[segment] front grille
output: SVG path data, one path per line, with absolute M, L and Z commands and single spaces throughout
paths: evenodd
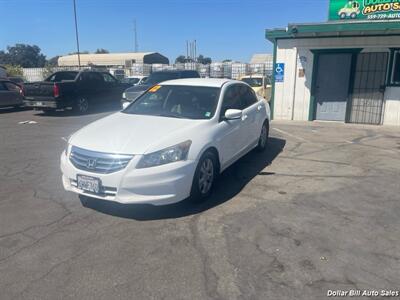
M 73 165 L 78 169 L 96 173 L 100 173 L 105 174 L 116 172 L 124 169 L 133 157 L 133 155 L 112 154 L 93 151 L 87 150 L 73 146 L 72 145 L 70 156 L 70 160 Z

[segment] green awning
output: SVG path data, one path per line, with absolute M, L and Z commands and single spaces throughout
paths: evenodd
M 337 22 L 316 23 L 306 24 L 291 24 L 285 29 L 278 29 L 266 30 L 266 38 L 272 42 L 277 39 L 303 38 L 322 37 L 331 37 L 354 36 L 366 36 L 389 35 L 400 35 L 400 21 L 384 21 L 380 22 L 376 21 L 372 22 L 371 21 L 347 22 L 339 21 Z

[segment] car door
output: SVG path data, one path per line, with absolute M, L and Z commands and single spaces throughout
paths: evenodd
M 102 73 L 103 78 L 104 82 L 105 92 L 105 101 L 110 102 L 119 102 L 122 96 L 122 94 L 125 88 L 118 82 L 118 80 L 108 73 Z
M 22 98 L 21 89 L 17 84 L 10 82 L 0 82 L 0 105 L 3 106 L 8 106 L 21 105 L 22 103 Z
M 240 85 L 235 84 L 226 88 L 222 99 L 218 127 L 217 140 L 219 147 L 221 165 L 223 169 L 235 161 L 240 156 L 242 151 L 246 147 L 247 139 L 245 135 L 245 130 L 243 125 L 246 121 L 246 119 L 242 117 L 241 119 L 233 120 L 226 120 L 224 117 L 226 110 L 231 109 L 236 109 L 243 110 L 243 104 L 240 95 Z
M 257 97 L 253 89 L 246 85 L 241 85 L 240 90 L 240 95 L 244 106 L 243 113 L 243 118 L 245 118 L 245 122 L 243 122 L 244 129 L 247 140 L 246 145 L 250 146 L 257 142 L 259 138 L 262 125 L 266 114 L 265 105 L 262 101 L 258 101 Z

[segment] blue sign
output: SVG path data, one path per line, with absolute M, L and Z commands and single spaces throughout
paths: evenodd
M 284 82 L 285 64 L 283 63 L 276 63 L 275 68 L 275 73 L 274 71 L 275 77 L 275 82 Z

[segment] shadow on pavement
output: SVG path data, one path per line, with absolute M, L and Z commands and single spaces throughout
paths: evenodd
M 36 116 L 43 117 L 62 117 L 77 116 L 81 116 L 81 115 L 70 109 L 65 109 L 61 110 L 53 110 L 45 111 L 37 110 L 36 112 Z M 83 114 L 82 115 L 82 116 L 87 115 L 110 112 L 116 112 L 121 110 L 121 105 L 119 101 L 118 103 L 114 103 L 102 104 L 95 107 L 92 107 L 87 113 Z
M 106 214 L 119 217 L 145 221 L 146 220 L 153 220 L 184 217 L 202 212 L 217 206 L 231 199 L 239 193 L 252 179 L 258 175 L 272 175 L 274 173 L 262 172 L 282 151 L 287 141 L 277 138 L 269 138 L 269 148 L 263 153 L 252 151 L 222 173 L 214 189 L 213 193 L 209 199 L 202 203 L 194 203 L 188 199 L 182 201 L 174 204 L 162 206 L 157 206 L 141 204 L 131 204 L 127 205 L 86 197 L 79 197 L 83 206 L 97 211 Z
M 23 107 L 0 107 L 0 114 L 10 113 L 23 111 L 28 110 L 30 109 Z

